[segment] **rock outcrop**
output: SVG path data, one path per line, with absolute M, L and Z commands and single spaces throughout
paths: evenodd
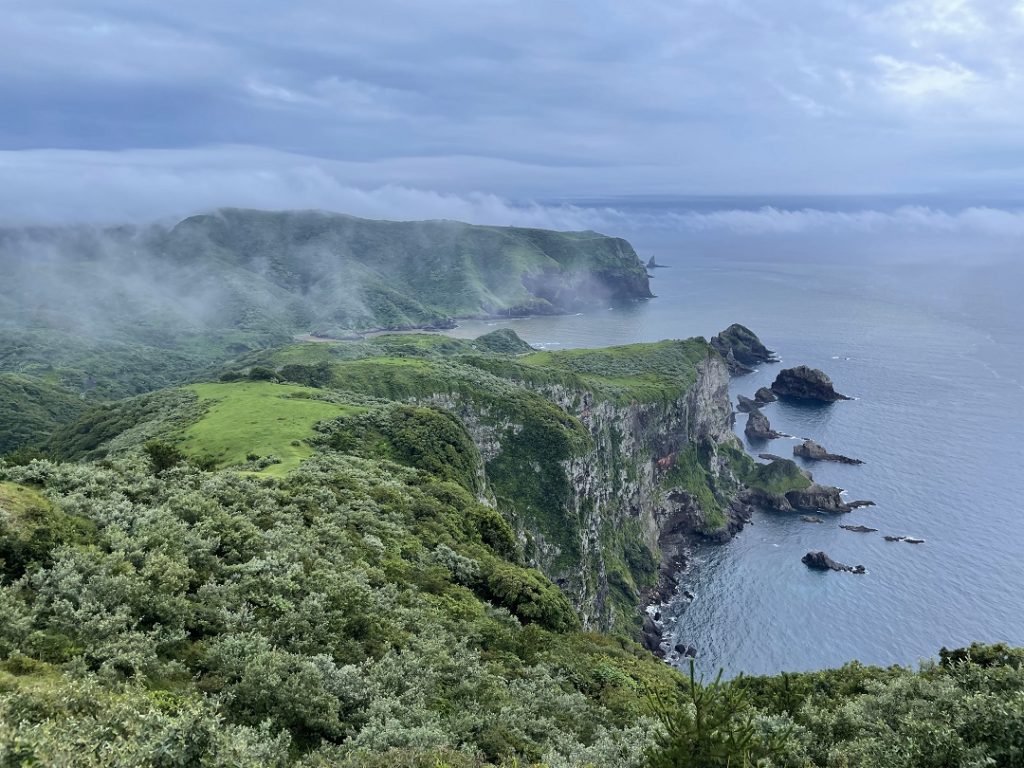
M 732 375 L 738 375 L 751 372 L 755 366 L 763 363 L 776 361 L 774 353 L 766 347 L 750 329 L 740 324 L 734 324 L 712 338 L 710 343 L 724 358 Z
M 853 465 L 858 465 L 863 464 L 863 461 L 838 454 L 833 454 L 827 451 L 824 447 L 812 440 L 808 439 L 800 445 L 793 447 L 793 454 L 807 460 L 820 461 L 828 461 Z
M 754 400 L 758 403 L 762 405 L 774 402 L 778 399 L 769 387 L 760 387 L 755 393 Z
M 860 507 L 873 505 L 873 502 L 863 501 L 845 502 L 841 497 L 842 490 L 840 488 L 813 483 L 808 488 L 788 491 L 784 496 L 794 510 L 808 512 L 848 513 Z
M 852 399 L 837 392 L 829 376 L 820 370 L 801 365 L 796 367 L 782 370 L 777 376 L 771 387 L 772 393 L 781 398 L 803 401 L 828 403 Z
M 746 436 L 752 440 L 770 440 L 785 436 L 772 429 L 768 418 L 757 409 L 748 413 L 747 422 L 744 431 Z
M 841 572 L 849 572 L 857 574 L 862 574 L 866 573 L 866 568 L 862 565 L 851 566 L 840 563 L 832 559 L 824 551 L 810 551 L 802 557 L 801 561 L 809 568 L 816 570 L 829 570 Z
M 878 529 L 862 525 L 841 525 L 838 527 L 852 532 L 865 533 L 877 532 Z
M 756 401 L 739 394 L 737 398 L 738 402 L 737 411 L 744 413 L 750 413 L 759 410 L 761 404 Z
M 919 544 L 924 543 L 923 539 L 905 536 L 885 535 L 884 537 L 885 541 L 892 542 L 902 542 L 914 544 Z

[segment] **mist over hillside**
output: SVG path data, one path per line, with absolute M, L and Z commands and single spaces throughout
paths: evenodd
M 570 312 L 598 301 L 643 299 L 651 296 L 646 272 L 629 242 L 595 233 L 468 225 L 454 221 L 386 222 L 315 211 L 273 212 L 227 209 L 186 219 L 176 224 L 101 228 L 85 226 L 14 228 L 0 230 L 0 266 L 6 278 L 0 286 L 0 370 L 43 375 L 80 393 L 106 386 L 109 395 L 129 394 L 182 380 L 173 373 L 195 374 L 206 363 L 307 334 L 340 338 L 371 330 L 450 327 L 456 317 Z

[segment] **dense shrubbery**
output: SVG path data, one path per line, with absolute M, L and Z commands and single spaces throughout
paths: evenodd
M 107 466 L 34 464 L 2 471 L 9 482 L 39 488 L 58 512 L 94 527 L 90 538 L 52 540 L 52 550 L 0 588 L 0 653 L 6 673 L 0 677 L 2 758 L 52 763 L 110 727 L 135 743 L 109 745 L 79 764 L 105 765 L 116 754 L 144 754 L 160 745 L 180 764 L 231 764 L 229 754 L 269 763 L 298 759 L 325 765 L 382 755 L 451 753 L 454 765 L 521 757 L 561 764 L 627 765 L 637 760 L 643 740 L 634 729 L 644 694 L 672 686 L 670 672 L 638 650 L 595 638 L 585 654 L 608 673 L 584 686 L 573 682 L 576 636 L 561 634 L 577 622 L 563 594 L 540 574 L 510 562 L 486 542 L 513 543 L 488 511 L 459 485 L 381 461 L 339 456 L 314 459 L 281 481 L 199 471 L 185 462 L 154 476 L 144 460 L 118 461 Z M 96 721 L 83 724 L 82 700 L 98 699 Z

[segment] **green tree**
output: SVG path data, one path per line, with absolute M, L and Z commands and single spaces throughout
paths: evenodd
M 171 468 L 182 462 L 186 456 L 175 446 L 159 440 L 151 440 L 145 444 L 144 450 L 151 462 L 154 472 L 159 473 Z
M 766 738 L 755 722 L 756 711 L 749 705 L 742 687 L 721 683 L 721 670 L 712 684 L 706 685 L 696 679 L 694 665 L 691 659 L 688 684 L 674 697 L 655 699 L 651 707 L 664 728 L 655 738 L 654 745 L 647 750 L 647 768 L 748 768 L 765 764 L 768 759 L 781 753 L 789 731 Z

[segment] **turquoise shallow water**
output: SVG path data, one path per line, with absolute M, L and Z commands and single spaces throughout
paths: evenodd
M 1002 640 L 1024 646 L 1024 448 L 1024 314 L 1017 297 L 1024 285 L 1021 268 L 1011 263 L 963 266 L 948 263 L 894 265 L 849 251 L 845 258 L 826 260 L 788 253 L 775 242 L 771 258 L 749 259 L 749 237 L 731 252 L 727 244 L 711 249 L 668 249 L 659 241 L 659 260 L 673 265 L 656 271 L 652 284 L 659 298 L 625 306 L 599 305 L 577 316 L 466 323 L 454 332 L 469 337 L 499 327 L 512 327 L 532 344 L 554 349 L 713 334 L 735 321 L 749 325 L 784 361 L 732 381 L 733 398 L 769 384 L 780 367 L 803 363 L 828 371 L 840 391 L 858 398 L 819 409 L 772 403 L 765 411 L 776 430 L 819 441 L 830 450 L 863 459 L 864 465 L 809 464 L 817 480 L 848 489 L 850 498 L 872 498 L 878 505 L 811 525 L 794 516 L 761 515 L 729 544 L 699 547 L 682 583 L 697 596 L 689 607 L 674 606 L 673 637 L 697 647 L 699 668 L 706 674 L 769 673 L 834 666 L 852 659 L 879 664 L 913 664 L 947 646 Z M 810 549 L 825 549 L 835 560 L 867 566 L 867 575 L 810 572 L 799 560 Z M 795 441 L 782 439 L 747 448 L 790 456 Z M 922 545 L 884 542 L 886 532 L 926 539 Z M 880 532 L 862 535 L 839 529 L 839 522 L 872 526 Z M 745 415 L 736 422 L 741 439 Z

